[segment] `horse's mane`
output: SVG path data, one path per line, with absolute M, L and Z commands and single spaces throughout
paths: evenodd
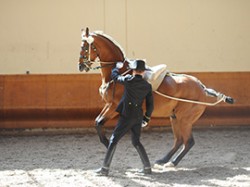
M 116 41 L 110 36 L 106 34 L 105 35 L 103 31 L 94 31 L 93 33 L 97 35 L 99 35 L 107 39 L 113 43 L 113 44 L 119 48 L 122 53 L 124 58 L 126 58 L 126 55 L 124 50 L 118 42 Z

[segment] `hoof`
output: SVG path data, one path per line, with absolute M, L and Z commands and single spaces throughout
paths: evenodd
M 109 170 L 104 168 L 100 168 L 95 171 L 95 172 L 97 176 L 108 176 L 109 172 Z
M 176 167 L 175 166 L 172 162 L 168 162 L 162 166 L 165 168 L 172 167 Z
M 159 164 L 155 163 L 153 166 L 153 169 L 163 170 L 164 169 L 164 165 Z
M 150 166 L 149 168 L 145 168 L 138 171 L 138 173 L 146 175 L 152 174 L 152 171 Z
M 230 104 L 234 104 L 234 102 L 235 102 L 233 98 L 229 97 L 226 97 L 225 102 Z

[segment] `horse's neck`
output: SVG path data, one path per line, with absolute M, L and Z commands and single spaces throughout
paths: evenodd
M 98 38 L 101 40 L 99 40 L 100 44 L 98 45 L 102 46 L 102 52 L 100 55 L 100 57 L 101 61 L 106 62 L 114 63 L 119 61 L 123 61 L 124 59 L 124 55 L 119 47 L 118 47 L 113 43 L 111 42 L 106 38 L 102 36 L 102 37 Z M 115 67 L 111 65 L 110 66 L 106 66 L 107 64 L 106 65 L 101 63 L 101 66 L 103 66 L 103 68 L 101 68 L 102 83 L 105 84 L 111 81 L 111 75 L 112 67 Z M 110 42 L 107 42 L 108 41 Z
M 107 67 L 109 68 L 102 68 L 101 70 L 102 84 L 108 84 L 111 80 L 112 82 L 111 75 L 112 71 L 112 67 Z M 127 67 L 127 63 L 121 70 L 120 68 L 120 73 L 121 75 L 128 74 L 129 72 Z
M 110 57 L 111 58 L 105 60 L 104 62 L 107 62 L 111 64 L 107 64 L 103 63 L 103 65 L 100 61 L 101 64 L 100 64 L 102 68 L 101 69 L 102 82 L 105 83 L 107 83 L 111 81 L 111 77 L 112 69 L 115 65 L 115 63 L 119 61 L 124 61 L 119 59 L 121 59 L 124 58 L 119 56 L 115 57 L 117 56 L 114 56 Z M 111 51 L 110 53 L 112 53 Z
M 101 74 L 102 80 L 102 84 L 106 84 L 111 81 L 111 74 L 112 68 L 101 68 Z

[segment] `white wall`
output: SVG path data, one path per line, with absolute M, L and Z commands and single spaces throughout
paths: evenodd
M 184 0 L 87 0 L 75 0 L 69 1 L 63 0 L 0 0 L 0 74 L 22 74 L 28 71 L 32 73 L 79 73 L 77 67 L 81 41 L 81 28 L 89 27 L 91 31 L 102 30 L 121 44 L 125 50 L 128 58 L 146 58 L 150 66 L 165 62 L 171 71 L 178 72 L 243 71 L 250 71 L 250 0 L 194 0 L 190 1 Z

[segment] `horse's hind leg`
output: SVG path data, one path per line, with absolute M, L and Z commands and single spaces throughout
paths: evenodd
M 188 152 L 194 145 L 195 143 L 192 133 L 192 128 L 193 124 L 197 121 L 204 111 L 206 107 L 201 105 L 195 105 L 188 107 L 184 105 L 183 105 L 175 111 L 178 113 L 176 113 L 177 117 L 174 124 L 172 126 L 173 132 L 174 134 L 178 133 L 182 140 L 183 144 L 183 146 L 179 153 L 175 156 L 174 157 L 171 162 L 166 165 L 167 166 L 176 166 Z
M 174 137 L 174 144 L 172 148 L 163 158 L 156 161 L 156 164 L 161 165 L 165 164 L 170 161 L 170 160 L 172 157 L 178 150 L 183 143 L 183 141 L 178 129 L 176 129 L 176 117 L 174 116 L 172 117 L 170 117 L 170 119 L 173 131 Z
M 194 139 L 192 135 L 192 133 L 186 142 L 185 140 L 185 144 L 184 142 L 183 147 L 181 150 L 178 154 L 178 155 L 174 157 L 172 161 L 166 165 L 166 166 L 170 165 L 168 166 L 176 166 L 181 160 L 188 152 L 193 146 L 195 143 Z
M 193 146 L 195 143 L 192 133 L 192 124 L 185 124 L 183 120 L 179 120 L 175 119 L 176 120 L 172 120 L 172 127 L 175 138 L 174 151 L 169 159 L 166 164 L 163 165 L 165 166 L 176 166 L 188 152 Z M 175 154 L 179 149 L 182 145 L 183 146 L 179 153 L 176 156 Z M 170 155 L 173 149 L 172 150 L 166 155 Z M 178 144 L 175 143 L 178 142 Z M 172 161 L 171 159 L 172 157 Z
M 200 105 L 196 105 L 188 108 L 183 105 L 182 107 L 178 108 L 176 108 L 176 112 L 174 116 L 171 117 L 171 123 L 175 141 L 174 140 L 174 145 L 173 147 L 167 154 L 164 158 L 156 162 L 156 164 L 164 164 L 164 166 L 176 166 L 188 152 L 193 146 L 195 143 L 192 133 L 192 126 L 197 119 L 201 116 L 205 109 L 205 107 Z M 183 147 L 177 155 L 175 157 L 175 154 L 182 145 L 183 145 Z

